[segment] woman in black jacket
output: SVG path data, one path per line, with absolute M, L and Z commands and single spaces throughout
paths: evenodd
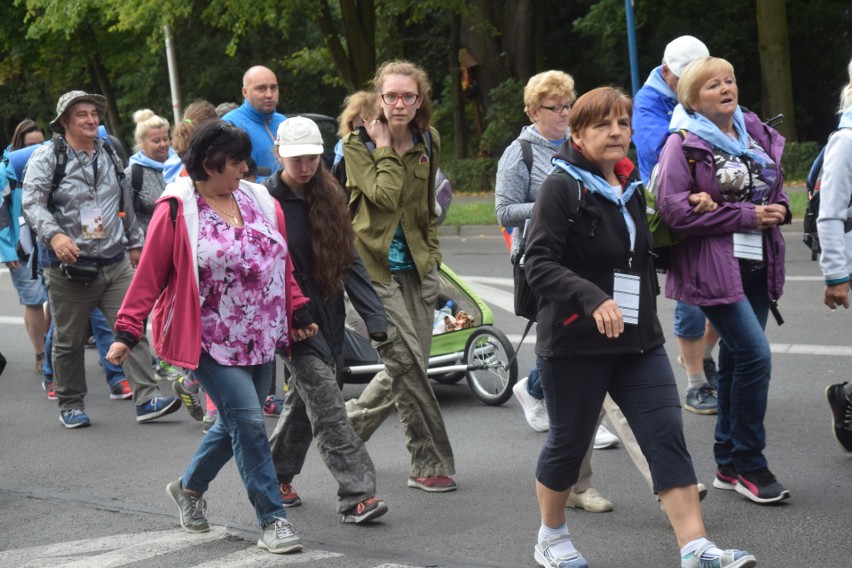
M 537 361 L 549 416 L 550 433 L 538 460 L 536 488 L 542 520 L 534 555 L 540 565 L 555 568 L 586 568 L 588 564 L 574 547 L 565 520 L 564 507 L 593 434 L 604 397 L 608 392 L 625 414 L 648 461 L 655 487 L 681 547 L 682 568 L 695 568 L 715 560 L 720 568 L 743 568 L 757 565 L 754 557 L 741 550 L 720 550 L 706 538 L 693 467 L 684 439 L 679 399 L 654 301 L 658 292 L 642 190 L 635 167 L 626 157 L 631 135 L 632 100 L 618 89 L 603 86 L 582 96 L 573 104 L 570 139 L 561 146 L 552 163 L 559 169 L 548 177 L 539 190 L 528 235 L 525 267 L 530 285 L 539 295 Z
M 345 321 L 344 288 L 363 319 L 371 338 L 378 341 L 386 340 L 387 321 L 384 310 L 361 260 L 354 250 L 354 236 L 343 191 L 321 164 L 322 139 L 318 125 L 304 117 L 293 117 L 280 124 L 275 145 L 283 168 L 263 182 L 281 205 L 285 216 L 287 239 L 294 265 L 294 275 L 304 294 L 311 299 L 310 306 L 319 328 L 318 335 L 292 345 L 292 357 L 285 361 L 291 376 L 283 410 L 270 441 L 284 506 L 298 506 L 302 501 L 290 483 L 300 472 L 313 435 L 326 465 L 338 482 L 339 511 L 343 522 L 362 523 L 383 515 L 388 506 L 375 496 L 375 467 L 362 441 L 355 432 L 346 415 L 343 396 L 336 380 L 335 365 L 341 354 Z

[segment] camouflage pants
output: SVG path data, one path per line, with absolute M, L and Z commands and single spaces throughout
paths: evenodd
M 360 502 L 375 496 L 376 476 L 374 465 L 362 441 L 354 431 L 345 413 L 343 395 L 336 381 L 334 369 L 315 356 L 303 355 L 285 362 L 291 374 L 283 411 L 270 438 L 273 460 L 279 482 L 292 482 L 293 478 L 301 472 L 312 438 L 316 438 L 319 451 L 323 461 L 338 483 L 338 512 L 344 512 Z
M 388 321 L 388 340 L 375 344 L 387 369 L 372 379 L 359 398 L 347 401 L 346 410 L 355 430 L 362 439 L 367 441 L 396 407 L 405 430 L 406 445 L 411 455 L 410 475 L 417 477 L 452 475 L 454 471 L 454 458 L 438 402 L 432 390 L 426 371 L 428 355 L 430 351 L 434 304 L 437 296 L 439 283 L 436 269 L 421 281 L 415 270 L 395 274 L 389 285 L 372 282 L 386 310 Z

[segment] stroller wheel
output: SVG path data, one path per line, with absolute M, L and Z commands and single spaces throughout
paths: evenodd
M 512 393 L 512 388 L 517 380 L 518 369 L 513 347 L 503 332 L 491 326 L 481 326 L 469 338 L 466 345 L 464 356 L 467 366 L 466 377 L 475 396 L 487 405 L 497 406 L 502 404 L 509 399 Z

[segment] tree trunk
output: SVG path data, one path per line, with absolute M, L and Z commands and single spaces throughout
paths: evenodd
M 490 91 L 509 77 L 509 72 L 498 42 L 495 36 L 498 27 L 495 22 L 492 11 L 492 3 L 487 0 L 470 0 L 468 13 L 462 18 L 461 37 L 461 43 L 476 59 L 478 63 L 478 83 L 485 106 L 487 107 L 490 101 Z
M 449 65 L 451 86 L 450 93 L 452 102 L 454 155 L 455 159 L 464 159 L 467 155 L 466 123 L 465 116 L 465 103 L 461 80 L 461 72 L 459 59 L 460 45 L 460 36 L 461 16 L 454 11 L 449 10 L 450 22 Z
M 87 58 L 87 63 L 90 74 L 95 84 L 97 84 L 101 93 L 106 99 L 106 108 L 105 125 L 109 133 L 117 137 L 122 144 L 125 145 L 124 131 L 115 100 L 115 95 L 108 77 L 107 71 L 100 59 L 96 50 L 92 50 Z
M 375 39 L 375 0 L 339 0 L 343 25 L 342 34 L 346 43 L 346 49 L 339 40 L 340 32 L 337 28 L 327 0 L 322 0 L 317 15 L 317 23 L 323 35 L 327 47 L 344 83 L 345 88 L 351 93 L 364 88 L 372 78 L 376 68 Z
M 793 100 L 792 79 L 791 75 L 788 30 L 785 0 L 756 0 L 756 10 L 761 71 L 763 112 L 764 118 L 769 118 L 779 114 L 784 114 L 784 122 L 778 129 L 788 141 L 795 141 L 797 137 Z
M 514 78 L 523 83 L 530 77 L 535 74 L 536 67 L 534 43 L 535 39 L 535 2 L 531 0 L 506 0 L 505 5 L 503 40 L 503 46 L 508 66 Z

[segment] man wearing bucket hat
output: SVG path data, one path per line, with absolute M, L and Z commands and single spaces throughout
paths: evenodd
M 669 124 L 673 110 L 678 102 L 675 92 L 681 74 L 688 64 L 695 60 L 709 55 L 709 51 L 704 43 L 689 34 L 673 39 L 665 48 L 662 64 L 653 70 L 645 84 L 636 94 L 632 119 L 634 128 L 633 141 L 636 147 L 641 178 L 647 184 L 669 132 Z M 686 369 L 688 380 L 684 408 L 691 412 L 704 415 L 717 413 L 717 402 L 715 394 L 716 364 L 711 355 L 718 336 L 697 307 L 677 302 L 675 313 L 674 332 L 680 353 L 679 361 Z
M 91 425 L 83 405 L 86 392 L 84 346 L 88 319 L 93 309 L 98 306 L 112 325 L 129 286 L 143 243 L 143 234 L 136 222 L 131 200 L 128 186 L 113 151 L 98 136 L 98 127 L 105 110 L 105 97 L 80 91 L 71 91 L 61 96 L 57 105 L 57 116 L 49 125 L 56 134 L 52 142 L 42 146 L 30 157 L 24 177 L 23 215 L 47 250 L 42 261 L 55 328 L 53 341 L 54 385 L 60 408 L 60 420 L 66 428 L 77 428 Z M 149 345 L 143 337 L 123 366 L 133 392 L 137 422 L 147 422 L 176 411 L 181 405 L 180 399 L 160 396 L 153 375 Z

